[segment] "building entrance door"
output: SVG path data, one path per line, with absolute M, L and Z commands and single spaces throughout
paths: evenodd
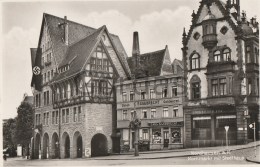
M 168 148 L 169 142 L 169 131 L 165 131 L 163 132 L 164 138 L 164 148 Z

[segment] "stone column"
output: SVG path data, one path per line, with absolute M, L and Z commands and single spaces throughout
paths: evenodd
M 161 149 L 163 149 L 164 145 L 164 139 L 163 126 L 161 129 Z

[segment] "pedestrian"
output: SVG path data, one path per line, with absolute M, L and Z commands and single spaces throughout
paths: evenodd
M 7 158 L 6 154 L 5 153 L 3 156 L 3 158 L 6 162 Z

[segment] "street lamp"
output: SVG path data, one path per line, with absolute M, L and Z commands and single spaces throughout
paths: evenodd
M 255 145 L 254 150 L 255 148 L 255 158 L 257 153 L 256 150 L 256 129 L 255 124 L 256 126 L 255 122 L 251 124 L 250 123 L 249 127 L 254 130 L 254 141 Z
M 228 151 L 228 134 L 229 126 L 225 126 L 226 136 L 226 148 Z

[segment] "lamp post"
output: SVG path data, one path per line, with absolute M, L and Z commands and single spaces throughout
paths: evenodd
M 226 148 L 228 151 L 228 134 L 229 126 L 225 126 L 226 136 Z
M 256 129 L 255 124 L 256 126 L 255 122 L 251 124 L 250 123 L 249 127 L 254 130 L 254 141 L 255 145 L 254 143 L 255 147 L 254 146 L 255 153 L 255 158 L 257 153 L 256 150 Z

